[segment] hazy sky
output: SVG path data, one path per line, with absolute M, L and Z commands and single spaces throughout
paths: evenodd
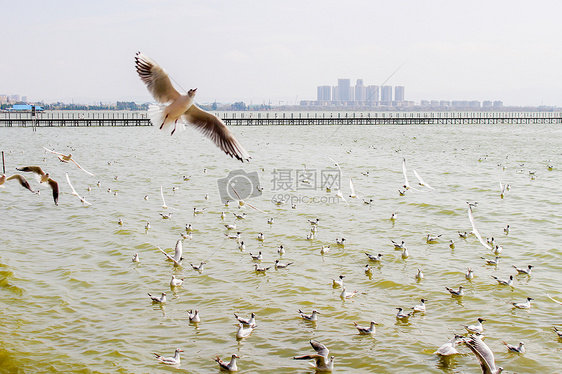
M 291 104 L 301 100 L 315 100 L 317 85 L 337 85 L 337 78 L 363 79 L 365 84 L 381 84 L 404 63 L 386 84 L 406 86 L 406 100 L 502 100 L 505 105 L 562 105 L 562 1 L 478 0 L 412 0 L 282 1 L 208 0 L 60 1 L 28 0 L 24 2 L 2 1 L 0 80 L 0 93 L 27 95 L 30 100 L 78 102 L 150 101 L 151 97 L 134 70 L 134 52 L 141 51 L 157 61 L 185 89 L 198 87 L 197 102 L 231 102 Z

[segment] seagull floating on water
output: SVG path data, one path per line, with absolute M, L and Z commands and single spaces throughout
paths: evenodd
M 263 257 L 261 250 L 257 255 L 255 255 L 251 253 L 248 254 L 252 257 L 252 260 L 256 261 L 260 261 L 264 258 Z
M 513 286 L 513 279 L 514 281 L 513 275 L 510 275 L 509 279 L 502 279 L 492 275 L 490 276 L 497 281 L 499 285 L 509 286 Z
M 461 342 L 464 337 L 460 335 L 455 335 L 449 342 L 445 343 L 438 348 L 434 353 L 434 354 L 444 356 L 449 356 L 457 354 L 460 352 L 456 349 L 456 345 L 460 342 Z
M 459 287 L 458 291 L 448 287 L 445 287 L 449 293 L 453 296 L 463 296 L 464 294 L 464 290 L 463 286 L 459 286 Z
M 483 331 L 483 327 L 482 322 L 486 321 L 486 320 L 482 318 L 478 318 L 477 321 L 477 323 L 473 325 L 463 325 L 464 328 L 470 333 L 474 333 L 481 334 Z
M 216 116 L 199 108 L 194 102 L 194 97 L 197 89 L 191 89 L 185 94 L 180 94 L 173 86 L 167 73 L 154 61 L 139 51 L 135 56 L 136 69 L 142 81 L 146 84 L 149 91 L 160 105 L 149 108 L 149 115 L 154 125 L 165 131 L 171 130 L 172 136 L 177 129 L 181 131 L 185 128 L 185 123 L 192 125 L 209 138 L 228 155 L 243 162 L 249 160 L 250 156 L 220 119 Z
M 427 234 L 426 241 L 429 245 L 430 244 L 438 243 L 438 238 L 442 236 L 441 234 L 436 236 L 432 236 L 429 234 Z
M 528 265 L 527 269 L 523 268 L 518 268 L 517 266 L 513 265 L 512 264 L 513 269 L 514 267 L 517 272 L 519 276 L 519 274 L 530 276 L 531 274 L 531 272 L 534 267 L 533 265 Z
M 172 288 L 181 286 L 183 283 L 185 278 L 176 278 L 173 274 L 170 283 L 170 287 Z
M 190 323 L 198 323 L 202 320 L 200 318 L 199 311 L 197 310 L 189 310 L 188 312 L 188 316 Z
M 472 269 L 468 268 L 467 269 L 467 273 L 465 274 L 465 278 L 468 280 L 472 280 L 474 277 L 474 273 Z
M 258 264 L 255 264 L 254 266 L 255 272 L 265 274 L 267 270 L 268 270 L 272 267 L 263 267 Z
M 521 354 L 525 353 L 525 349 L 524 344 L 523 342 L 519 342 L 518 346 L 515 346 L 503 341 L 503 344 L 505 344 L 509 352 L 511 352 Z
M 360 326 L 355 322 L 354 321 L 354 326 L 356 327 L 359 332 L 360 335 L 371 335 L 375 333 L 376 328 L 375 326 L 379 324 L 374 321 L 371 321 L 369 327 L 364 327 Z
M 337 278 L 339 279 L 332 279 L 332 286 L 335 288 L 343 287 L 343 278 L 345 278 L 345 276 L 343 275 L 341 275 Z
M 244 327 L 244 326 L 241 322 L 240 324 L 236 334 L 236 338 L 238 339 L 242 339 L 248 337 L 257 326 L 255 325 L 249 325 L 248 327 Z
M 496 256 L 495 259 L 486 259 L 485 257 L 481 257 L 482 260 L 483 258 L 486 262 L 486 265 L 497 266 L 499 263 L 500 257 L 498 256 Z
M 292 266 L 293 262 L 290 262 L 286 264 L 279 262 L 281 261 L 277 259 L 275 262 L 275 268 L 288 268 L 291 264 Z
M 366 252 L 365 251 L 365 255 L 371 260 L 375 262 L 381 262 L 383 256 L 380 252 L 378 255 L 373 255 Z
M 219 356 L 216 357 L 215 360 L 218 364 L 221 371 L 225 371 L 234 372 L 238 371 L 237 362 L 236 360 L 240 357 L 235 354 L 231 355 L 231 359 L 228 363 L 222 360 L 221 360 Z
M 183 352 L 183 350 L 179 348 L 178 347 L 175 351 L 175 355 L 172 357 L 164 357 L 156 353 L 153 354 L 155 355 L 157 360 L 164 364 L 171 365 L 179 365 L 180 363 L 180 352 Z
M 132 262 L 136 262 L 136 263 L 140 262 L 140 259 L 138 253 L 135 253 L 132 258 Z
M 396 315 L 396 317 L 398 320 L 402 320 L 404 321 L 408 319 L 412 314 L 412 312 L 407 313 L 403 311 L 403 308 L 399 307 L 395 309 L 399 310 L 398 311 Z
M 320 314 L 321 313 L 315 310 L 312 311 L 312 314 L 308 315 L 303 312 L 299 308 L 298 312 L 303 320 L 307 321 L 311 321 L 314 322 L 318 320 L 318 314 Z
M 419 304 L 412 307 L 414 313 L 419 312 L 425 313 L 426 311 L 426 303 L 425 305 L 426 300 L 422 298 Z
M 198 265 L 195 265 L 191 263 L 190 262 L 190 266 L 192 267 L 192 269 L 201 273 L 203 271 L 205 263 L 207 262 L 202 262 Z
M 424 277 L 424 275 L 421 269 L 417 269 L 417 274 L 416 272 L 415 278 L 418 280 L 422 280 Z
M 324 345 L 314 340 L 310 340 L 310 344 L 317 353 L 315 354 L 309 355 L 295 356 L 294 359 L 299 360 L 315 360 L 314 364 L 310 364 L 319 371 L 329 372 L 333 371 L 334 365 L 334 361 L 335 357 L 333 356 L 328 357 L 329 353 L 328 348 Z
M 285 254 L 285 250 L 283 245 L 280 245 L 277 250 L 277 251 L 279 255 L 279 256 L 283 256 Z
M 534 300 L 533 298 L 529 297 L 528 296 L 525 302 L 516 303 L 512 303 L 513 307 L 521 309 L 527 309 L 531 308 L 531 301 Z
M 342 286 L 342 291 L 340 294 L 340 298 L 345 299 L 352 298 L 358 291 L 356 290 L 352 292 L 347 292 L 345 286 Z
M 405 246 L 405 242 L 403 241 L 400 243 L 397 242 L 393 240 L 391 240 L 393 244 L 395 249 L 398 250 L 400 250 L 404 248 Z
M 163 292 L 161 296 L 160 297 L 154 296 L 152 296 L 149 292 L 148 295 L 151 299 L 153 303 L 165 303 L 166 301 L 166 293 Z
M 251 326 L 255 325 L 255 318 L 256 314 L 252 312 L 250 318 L 245 318 L 239 317 L 235 312 L 234 314 L 235 318 L 241 323 L 246 326 Z

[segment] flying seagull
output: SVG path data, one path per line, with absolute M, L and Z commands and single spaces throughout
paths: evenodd
M 62 162 L 66 163 L 71 162 L 75 164 L 78 168 L 82 170 L 86 173 L 92 176 L 94 176 L 95 175 L 87 171 L 82 167 L 72 158 L 72 154 L 65 155 L 61 153 L 50 150 L 44 147 L 43 147 L 45 150 L 58 156 L 59 160 Z
M 47 183 L 51 188 L 53 192 L 53 197 L 55 205 L 58 205 L 59 189 L 58 183 L 50 177 L 49 173 L 45 173 L 39 166 L 27 166 L 22 168 L 16 168 L 16 170 L 26 172 L 32 172 L 38 175 L 40 183 Z M 31 190 L 28 186 L 30 185 L 25 186 L 20 179 L 20 183 L 25 187 Z M 17 175 L 7 178 L 9 179 L 18 175 Z
M 191 89 L 185 94 L 181 94 L 174 88 L 168 75 L 156 62 L 138 51 L 135 57 L 136 70 L 142 81 L 146 84 L 149 91 L 160 106 L 153 106 L 149 111 L 149 115 L 154 125 L 165 131 L 171 130 L 171 136 L 177 130 L 184 130 L 186 122 L 195 127 L 211 140 L 228 155 L 244 162 L 250 159 L 249 155 L 222 121 L 216 116 L 197 107 L 193 101 L 197 89 Z

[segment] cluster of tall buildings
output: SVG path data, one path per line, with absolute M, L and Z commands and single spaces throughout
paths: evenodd
M 323 106 L 354 106 L 358 105 L 375 106 L 400 106 L 405 105 L 405 86 L 393 86 L 364 85 L 363 79 L 357 79 L 356 84 L 352 87 L 350 79 L 338 79 L 338 86 L 330 86 L 326 85 L 317 87 L 317 99 L 314 105 Z
M 0 94 L 0 104 L 17 103 L 27 103 L 28 99 L 27 100 L 27 96 L 13 95 Z

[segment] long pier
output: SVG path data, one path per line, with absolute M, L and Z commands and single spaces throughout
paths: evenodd
M 216 112 L 215 114 L 224 121 L 226 125 L 237 126 L 296 125 L 430 125 L 453 124 L 460 125 L 481 124 L 562 124 L 562 112 L 423 112 L 419 111 L 405 112 L 331 112 L 326 111 L 310 112 L 284 112 L 270 111 L 268 112 Z M 94 111 L 74 112 L 46 112 L 38 113 L 34 116 L 27 112 L 6 112 L 0 113 L 0 127 L 105 127 L 128 126 L 153 126 L 145 112 L 131 112 L 127 111 L 113 112 Z

